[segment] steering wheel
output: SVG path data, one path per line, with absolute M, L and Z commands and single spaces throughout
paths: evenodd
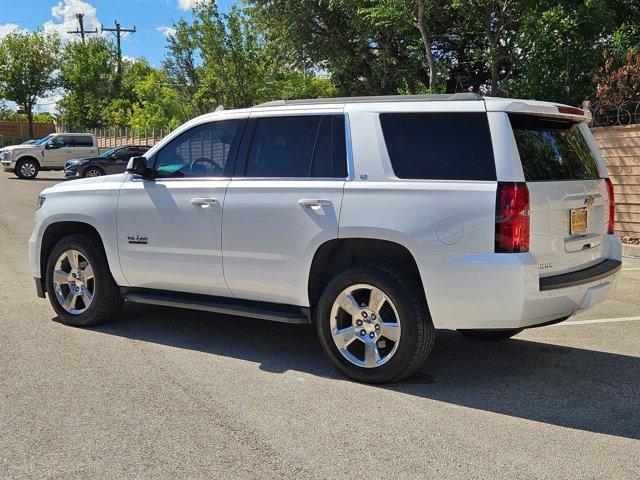
M 193 173 L 202 173 L 198 167 L 201 166 L 208 175 L 218 175 L 223 173 L 223 168 L 210 159 L 204 157 L 200 157 L 192 161 L 188 170 Z

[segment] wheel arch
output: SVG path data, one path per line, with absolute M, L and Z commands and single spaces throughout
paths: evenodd
M 44 292 L 46 292 L 46 283 L 45 279 L 46 265 L 50 254 L 57 242 L 68 235 L 77 234 L 84 234 L 94 239 L 105 254 L 106 255 L 104 240 L 96 227 L 88 223 L 80 221 L 58 221 L 47 225 L 42 235 L 39 252 L 39 264 L 41 276 L 39 280 L 42 286 Z M 110 265 L 111 272 L 113 270 Z
M 333 239 L 321 244 L 315 253 L 311 265 L 308 280 L 308 293 L 309 303 L 313 310 L 317 305 L 323 289 L 334 276 L 347 267 L 354 265 L 372 263 L 380 263 L 397 266 L 406 270 L 418 284 L 423 295 L 423 300 L 426 302 L 422 280 L 417 263 L 413 255 L 407 247 L 397 242 L 373 238 L 356 237 Z
M 22 162 L 26 160 L 34 160 L 40 170 L 42 166 L 38 159 L 32 155 L 27 154 L 21 156 L 15 160 L 16 169 L 21 161 Z

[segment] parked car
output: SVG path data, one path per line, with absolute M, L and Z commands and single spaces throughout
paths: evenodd
M 107 174 L 122 173 L 126 170 L 127 164 L 130 158 L 144 155 L 150 148 L 146 146 L 122 146 L 107 150 L 98 156 L 72 159 L 66 162 L 64 169 L 66 177 L 93 177 Z
M 38 139 L 30 139 L 21 143 L 21 145 L 30 145 L 36 143 Z
M 26 144 L 9 146 L 0 150 L 0 161 L 5 172 L 11 172 L 22 179 L 32 179 L 37 177 L 39 171 L 58 171 L 63 170 L 66 162 L 73 158 L 94 155 L 98 153 L 98 145 L 95 135 L 82 133 L 55 133 L 46 136 L 31 144 Z
M 86 327 L 114 319 L 124 300 L 226 313 L 294 323 L 315 323 L 325 355 L 340 372 L 361 382 L 392 382 L 412 374 L 429 355 L 437 329 L 455 329 L 476 340 L 508 339 L 526 328 L 559 322 L 606 299 L 613 291 L 621 264 L 621 243 L 614 234 L 614 200 L 612 184 L 587 124 L 591 114 L 580 109 L 551 103 L 458 94 L 429 96 L 383 97 L 272 102 L 243 110 L 222 111 L 198 117 L 170 134 L 141 157 L 133 158 L 124 174 L 64 182 L 44 190 L 39 197 L 35 228 L 28 245 L 38 296 L 48 294 L 53 308 L 63 323 Z

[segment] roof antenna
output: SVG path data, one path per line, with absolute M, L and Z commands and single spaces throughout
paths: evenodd
M 224 106 L 221 104 L 216 107 L 215 112 L 223 111 L 224 110 Z

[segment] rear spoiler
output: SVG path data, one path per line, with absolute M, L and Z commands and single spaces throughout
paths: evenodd
M 519 113 L 566 119 L 576 122 L 591 122 L 592 118 L 591 112 L 580 108 L 562 104 L 556 104 L 548 102 L 543 102 L 523 100 L 502 100 L 497 98 L 484 102 L 488 111 L 502 111 L 510 113 Z

